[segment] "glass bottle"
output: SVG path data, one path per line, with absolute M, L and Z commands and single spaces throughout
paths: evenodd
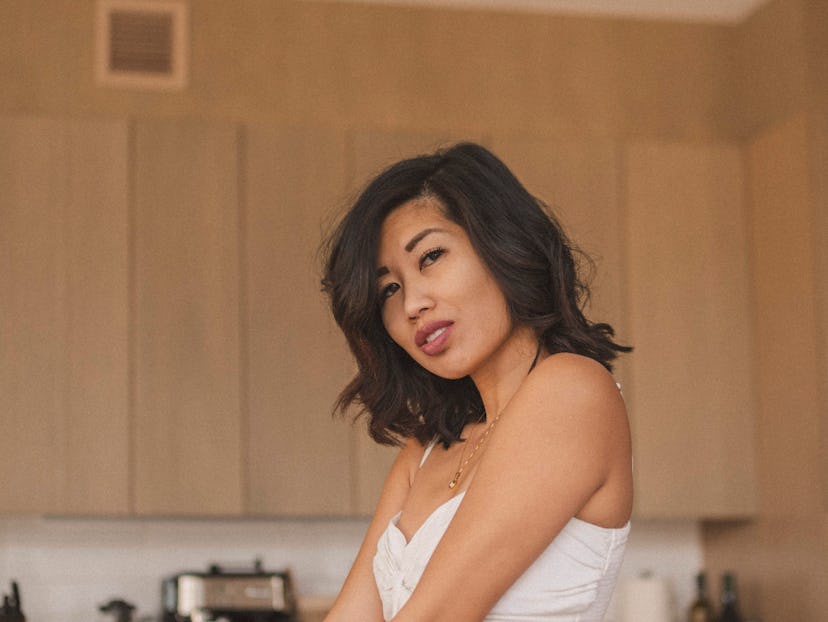
M 687 618 L 688 622 L 714 622 L 713 608 L 711 603 L 708 598 L 707 589 L 706 576 L 704 572 L 700 572 L 696 577 L 696 597 L 689 609 Z
M 743 618 L 739 610 L 738 600 L 736 588 L 736 583 L 734 574 L 730 572 L 725 572 L 722 577 L 721 605 L 719 618 L 719 622 L 743 622 Z

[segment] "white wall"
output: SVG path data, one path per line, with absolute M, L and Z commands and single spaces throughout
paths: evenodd
M 23 610 L 30 622 L 93 622 L 101 618 L 97 606 L 119 596 L 137 605 L 136 621 L 160 612 L 160 579 L 185 570 L 205 570 L 208 564 L 251 565 L 254 558 L 261 557 L 267 569 L 291 569 L 301 596 L 334 595 L 341 584 L 355 555 L 368 521 L 358 520 L 177 520 L 32 518 L 0 518 L 0 592 L 8 593 L 11 579 L 19 581 Z M 684 610 L 692 595 L 693 576 L 701 566 L 702 553 L 698 525 L 688 521 L 664 522 L 634 522 L 621 579 L 648 570 L 666 577 L 673 587 L 677 613 Z

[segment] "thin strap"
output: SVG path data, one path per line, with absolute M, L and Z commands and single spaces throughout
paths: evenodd
M 430 454 L 435 445 L 436 445 L 437 439 L 433 439 L 426 447 L 418 468 L 422 468 L 423 465 Z
M 542 347 L 542 343 L 539 339 L 538 343 L 536 353 L 529 369 L 530 373 L 535 367 L 539 359 L 539 356 L 541 352 Z

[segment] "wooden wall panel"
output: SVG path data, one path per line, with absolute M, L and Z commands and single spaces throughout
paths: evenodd
M 136 123 L 134 131 L 133 302 L 134 417 L 132 431 L 134 458 L 135 513 L 141 514 L 234 514 L 242 510 L 241 453 L 239 309 L 238 147 L 237 130 L 230 125 L 149 121 Z
M 246 428 L 247 512 L 252 514 L 313 515 L 347 514 L 351 508 L 351 463 L 348 425 L 331 419 L 332 405 L 353 371 L 345 341 L 332 318 L 321 290 L 317 251 L 334 209 L 342 202 L 345 188 L 345 142 L 343 133 L 309 128 L 277 128 L 253 124 L 245 129 L 244 174 L 246 185 L 244 228 L 245 327 L 247 424 Z
M 731 145 L 639 143 L 625 149 L 625 234 L 630 338 L 637 349 L 631 358 L 627 398 L 631 406 L 636 474 L 636 513 L 641 516 L 666 517 L 721 517 L 750 515 L 755 509 L 753 353 L 750 312 L 750 288 L 743 164 L 740 149 Z

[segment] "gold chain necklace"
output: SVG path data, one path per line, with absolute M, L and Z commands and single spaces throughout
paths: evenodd
M 449 490 L 455 488 L 464 470 L 475 454 L 484 443 L 494 428 L 502 413 L 502 410 L 491 422 L 484 431 L 480 438 L 465 461 L 463 459 L 465 452 L 465 444 L 463 447 L 460 458 L 460 462 L 453 478 L 449 481 L 448 486 Z
M 484 431 L 480 438 L 465 461 L 463 459 L 465 452 L 465 443 L 460 456 L 458 468 L 453 477 L 448 484 L 448 488 L 452 489 L 456 487 L 461 476 L 464 470 L 480 447 L 484 444 L 489 435 L 493 430 L 505 407 L 491 422 Z M 537 363 L 542 349 L 542 344 L 539 340 L 534 358 L 529 369 L 529 373 L 533 370 Z

